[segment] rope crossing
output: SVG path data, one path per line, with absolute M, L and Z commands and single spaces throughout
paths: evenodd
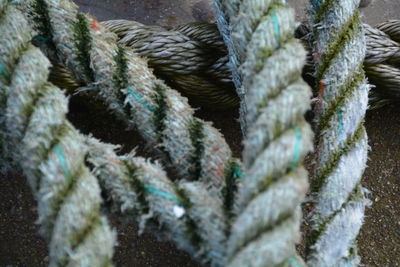
M 1 23 L 0 31 L 10 37 L 0 39 L 0 65 L 4 71 L 0 76 L 1 104 L 1 128 L 5 130 L 2 145 L 8 156 L 12 155 L 15 164 L 20 166 L 28 180 L 38 204 L 39 222 L 41 226 L 41 232 L 49 244 L 49 266 L 83 266 L 89 263 L 93 266 L 110 266 L 115 242 L 115 233 L 111 230 L 106 218 L 99 212 L 102 201 L 98 183 L 85 164 L 85 155 L 87 151 L 83 138 L 66 119 L 67 100 L 60 90 L 47 82 L 49 62 L 43 54 L 29 43 L 31 39 L 30 29 L 24 16 L 8 1 L 2 0 L 0 4 Z
M 359 0 L 347 0 L 327 1 L 313 0 L 310 9 L 312 28 L 310 40 L 316 65 L 316 83 L 318 87 L 318 101 L 315 108 L 317 138 L 316 143 L 316 154 L 315 177 L 312 183 L 312 191 L 315 197 L 315 203 L 311 217 L 312 229 L 307 241 L 309 249 L 307 260 L 308 266 L 356 266 L 359 262 L 356 247 L 355 240 L 363 222 L 366 200 L 364 196 L 364 189 L 359 185 L 366 165 L 368 147 L 367 136 L 364 126 L 364 118 L 368 103 L 368 95 L 369 87 L 363 69 L 363 60 L 365 56 L 365 37 L 358 10 Z
M 245 122 L 247 130 L 243 155 L 246 178 L 239 189 L 237 212 L 238 216 L 233 224 L 228 244 L 228 258 L 229 266 L 276 266 L 286 264 L 292 266 L 304 265 L 296 255 L 295 245 L 299 240 L 299 229 L 301 217 L 300 204 L 308 188 L 307 173 L 302 165 L 303 159 L 312 146 L 312 132 L 310 126 L 304 119 L 304 114 L 310 107 L 311 90 L 301 78 L 301 73 L 305 59 L 305 52 L 301 44 L 293 35 L 295 27 L 294 12 L 284 1 L 241 1 L 233 15 L 227 15 L 229 19 L 216 18 L 218 22 L 229 20 L 233 45 L 240 63 L 238 70 L 246 96 L 242 100 L 247 108 L 246 113 L 242 113 L 241 122 Z M 217 1 L 216 6 L 236 6 L 235 1 Z M 228 25 L 218 25 L 222 29 Z M 216 14 L 224 14 L 221 10 Z
M 130 50 L 117 45 L 116 36 L 107 31 L 95 20 L 78 13 L 76 5 L 68 0 L 59 1 L 53 0 L 36 2 L 39 7 L 33 8 L 33 19 L 37 29 L 42 29 L 40 34 L 56 47 L 57 55 L 61 60 L 63 65 L 69 68 L 76 80 L 83 81 L 90 90 L 95 93 L 106 103 L 113 112 L 131 127 L 136 127 L 149 145 L 162 156 L 163 161 L 176 171 L 179 177 L 187 180 L 200 181 L 214 194 L 219 195 L 225 186 L 225 180 L 234 160 L 231 155 L 231 151 L 220 133 L 209 123 L 193 117 L 194 110 L 187 104 L 187 99 L 168 87 L 161 81 L 155 78 L 141 58 Z M 227 188 L 227 192 L 231 195 L 231 188 Z
M 201 23 L 191 23 L 167 30 L 158 26 L 146 26 L 140 23 L 134 21 L 120 20 L 112 20 L 101 23 L 107 28 L 117 34 L 120 39 L 120 43 L 130 47 L 137 53 L 147 59 L 150 68 L 154 69 L 156 75 L 176 88 L 191 100 L 204 106 L 209 106 L 215 108 L 228 108 L 235 107 L 238 103 L 238 99 L 233 86 L 227 53 L 222 39 L 215 24 Z

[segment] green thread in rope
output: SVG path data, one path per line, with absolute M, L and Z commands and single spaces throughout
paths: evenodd
M 37 35 L 35 36 L 31 39 L 39 42 L 43 42 L 45 43 L 49 42 L 49 39 L 45 37 L 40 35 Z
M 292 257 L 288 259 L 288 262 L 291 266 L 300 267 L 302 266 L 295 257 Z
M 232 177 L 235 178 L 240 179 L 244 178 L 244 175 L 242 171 L 241 172 L 241 167 L 239 165 L 235 165 L 233 166 L 232 167 Z
M 276 13 L 275 9 L 272 13 L 272 17 L 274 29 L 275 37 L 277 40 L 278 45 L 280 42 L 280 37 L 281 39 L 280 32 L 280 27 L 278 18 L 276 14 Z
M 150 111 L 154 112 L 156 109 L 156 108 L 145 101 L 141 96 L 137 94 L 130 88 L 127 89 L 129 95 L 131 95 L 133 97 L 140 103 L 144 106 Z
M 7 70 L 3 64 L 0 64 L 0 74 L 1 74 L 6 78 L 8 79 L 10 76 L 10 75 Z
M 54 149 L 59 159 L 61 165 L 63 169 L 64 173 L 65 176 L 68 184 L 71 182 L 71 173 L 68 167 L 67 161 L 62 149 L 62 147 L 58 144 L 57 144 Z
M 301 130 L 297 127 L 294 127 L 295 137 L 294 152 L 290 167 L 288 168 L 291 170 L 295 169 L 300 159 L 301 154 L 302 134 Z
M 169 193 L 159 190 L 156 188 L 152 186 L 145 185 L 144 188 L 148 193 L 159 196 L 172 201 L 176 204 L 178 205 L 182 205 L 178 198 L 177 198 L 173 195 Z

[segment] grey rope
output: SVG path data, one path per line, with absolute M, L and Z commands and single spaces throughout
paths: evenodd
M 224 188 L 226 172 L 231 166 L 231 152 L 221 134 L 208 123 L 193 117 L 193 111 L 187 103 L 186 99 L 154 77 L 143 60 L 130 50 L 118 47 L 116 43 L 116 36 L 107 31 L 93 19 L 78 13 L 77 8 L 71 1 L 66 0 L 60 1 L 48 0 L 42 14 L 36 13 L 36 17 L 42 18 L 47 16 L 51 18 L 46 25 L 52 26 L 47 32 L 43 32 L 44 37 L 53 42 L 62 61 L 74 74 L 77 79 L 83 81 L 107 103 L 111 109 L 131 127 L 136 127 L 151 147 L 165 155 L 164 161 L 174 167 L 179 177 L 189 180 L 198 180 L 206 184 L 207 189 L 217 194 Z
M 311 33 L 313 54 L 316 65 L 316 81 L 318 92 L 318 101 L 315 108 L 317 134 L 316 149 L 315 177 L 312 183 L 312 191 L 315 198 L 315 203 L 311 216 L 311 233 L 307 240 L 309 251 L 307 258 L 308 266 L 354 266 L 359 264 L 355 241 L 362 224 L 366 202 L 364 195 L 364 189 L 359 185 L 366 165 L 368 147 L 367 136 L 364 126 L 364 118 L 367 107 L 369 86 L 365 77 L 363 69 L 363 60 L 365 56 L 365 37 L 358 11 L 359 0 L 347 0 L 327 1 L 312 0 L 310 10 L 312 29 Z
M 4 137 L 1 145 L 6 148 L 4 152 L 12 156 L 14 163 L 21 167 L 29 182 L 38 204 L 39 220 L 42 235 L 49 241 L 49 266 L 90 266 L 110 266 L 115 242 L 115 233 L 111 229 L 105 217 L 100 214 L 101 200 L 99 183 L 84 164 L 87 148 L 82 137 L 65 118 L 68 103 L 60 90 L 47 82 L 49 63 L 46 57 L 36 48 L 30 45 L 30 29 L 24 16 L 8 1 L 2 0 L 0 4 L 1 22 L 0 29 L 3 34 L 10 34 L 0 40 L 0 66 L 3 72 L 0 78 L 1 104 L 1 126 Z
M 134 21 L 120 20 L 104 21 L 102 23 L 105 27 L 114 32 L 119 36 L 121 44 L 131 47 L 133 51 L 146 58 L 150 68 L 154 69 L 156 75 L 164 80 L 176 88 L 186 96 L 198 103 L 216 108 L 226 108 L 235 107 L 238 103 L 238 99 L 231 81 L 231 77 L 227 54 L 225 47 L 217 29 L 216 25 L 205 23 L 192 23 L 180 26 L 169 31 L 158 26 L 146 26 L 140 23 Z
M 307 173 L 302 165 L 303 157 L 312 149 L 312 132 L 310 126 L 304 119 L 304 114 L 310 107 L 311 90 L 301 78 L 301 73 L 305 59 L 305 52 L 300 43 L 293 35 L 295 26 L 294 11 L 283 1 L 241 1 L 236 16 L 231 16 L 229 20 L 233 44 L 239 53 L 240 73 L 246 94 L 244 99 L 247 113 L 243 114 L 247 129 L 243 156 L 246 177 L 242 183 L 238 194 L 237 217 L 232 226 L 227 253 L 229 266 L 294 266 L 305 265 L 296 255 L 295 244 L 300 240 L 299 229 L 301 218 L 300 204 L 308 188 Z M 218 7 L 224 6 L 222 2 L 217 2 Z M 219 14 L 226 12 L 222 10 Z
M 202 263 L 207 263 L 213 266 L 222 266 L 225 255 L 226 229 L 226 221 L 222 203 L 220 199 L 211 197 L 200 182 L 190 182 L 180 181 L 175 184 L 168 179 L 165 173 L 158 164 L 153 164 L 140 157 L 134 157 L 133 153 L 123 156 L 117 156 L 114 151 L 116 147 L 112 145 L 103 144 L 93 138 L 88 138 L 87 143 L 90 148 L 87 160 L 91 164 L 93 172 L 98 178 L 103 189 L 112 201 L 115 210 L 126 217 L 134 217 L 139 224 L 141 232 L 146 226 L 156 233 L 159 238 L 174 240 L 178 247 L 188 252 Z

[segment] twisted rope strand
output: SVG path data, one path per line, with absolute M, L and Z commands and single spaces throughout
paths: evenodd
M 303 157 L 312 149 L 312 132 L 310 126 L 303 118 L 305 113 L 310 107 L 311 89 L 301 80 L 301 72 L 305 59 L 305 53 L 300 43 L 293 36 L 295 26 L 293 10 L 286 5 L 284 1 L 240 1 L 237 16 L 229 18 L 232 40 L 240 62 L 239 70 L 246 93 L 244 100 L 247 111 L 243 116 L 248 130 L 244 143 L 245 145 L 243 154 L 246 180 L 240 186 L 237 210 L 238 216 L 232 225 L 227 254 L 229 266 L 275 266 L 282 265 L 297 266 L 305 264 L 296 256 L 295 245 L 299 240 L 299 228 L 301 217 L 300 204 L 308 188 L 307 173 L 302 166 Z M 221 7 L 222 3 L 218 1 L 217 6 Z
M 93 19 L 85 17 L 77 12 L 77 7 L 69 0 L 56 1 L 48 0 L 46 9 L 51 19 L 50 23 L 54 29 L 52 41 L 56 44 L 58 56 L 63 59 L 63 63 L 73 72 L 76 77 L 82 80 L 100 96 L 109 106 L 120 117 L 130 126 L 135 126 L 150 145 L 166 156 L 164 160 L 176 169 L 179 177 L 191 180 L 198 180 L 204 183 L 208 189 L 217 193 L 224 187 L 225 170 L 230 167 L 231 152 L 221 134 L 214 128 L 209 123 L 193 118 L 193 111 L 187 103 L 187 100 L 155 78 L 148 69 L 145 62 L 129 49 L 124 49 L 124 60 L 126 67 L 127 87 L 120 87 L 113 82 L 113 75 L 123 76 L 116 65 L 118 64 L 115 59 L 118 49 L 115 36 L 107 31 Z M 190 122 L 198 120 L 202 126 L 202 140 L 192 140 L 190 134 Z M 204 148 L 198 157 L 192 157 L 196 151 L 194 143 L 201 142 Z M 87 48 L 88 54 L 77 52 L 77 43 L 84 44 Z M 83 70 L 87 65 L 94 74 L 94 82 L 87 76 Z M 192 176 L 191 169 L 200 164 L 201 168 L 199 177 Z M 130 119 L 123 106 L 128 105 L 131 115 Z M 125 102 L 120 102 L 122 97 Z M 196 158 L 197 162 L 191 160 Z
M 38 221 L 41 225 L 41 233 L 48 240 L 50 253 L 49 266 L 87 266 L 90 262 L 91 266 L 110 266 L 115 242 L 115 233 L 111 229 L 105 217 L 100 214 L 100 208 L 102 201 L 97 181 L 85 165 L 84 160 L 87 149 L 80 134 L 66 121 L 67 103 L 66 99 L 59 89 L 47 83 L 48 69 L 50 65 L 47 59 L 41 52 L 26 41 L 30 36 L 30 29 L 24 16 L 11 4 L 6 1 L 0 1 L 1 10 L 3 14 L 1 28 L 11 33 L 16 38 L 4 38 L 0 40 L 0 65 L 9 71 L 9 76 L 1 81 L 1 103 L 5 103 L 1 108 L 3 128 L 5 137 L 1 144 L 7 147 L 6 151 L 21 168 L 28 179 L 38 204 L 39 217 Z
M 198 103 L 216 108 L 226 108 L 235 107 L 238 103 L 237 97 L 232 83 L 227 54 L 223 42 L 215 25 L 206 23 L 192 23 L 181 26 L 168 31 L 158 26 L 146 26 L 135 21 L 119 20 L 101 22 L 105 27 L 118 35 L 120 39 L 119 42 L 124 45 L 131 47 L 133 51 L 146 58 L 150 67 L 155 70 L 155 74 L 176 88 L 186 96 Z
M 87 160 L 91 164 L 93 173 L 98 177 L 102 188 L 109 196 L 112 201 L 114 208 L 126 216 L 133 215 L 140 225 L 140 231 L 143 231 L 145 225 L 155 232 L 159 238 L 164 238 L 175 241 L 178 246 L 188 252 L 194 257 L 203 263 L 207 263 L 213 266 L 222 266 L 225 255 L 226 227 L 226 221 L 221 200 L 216 198 L 212 198 L 201 183 L 181 181 L 175 184 L 170 181 L 158 164 L 152 164 L 144 159 L 131 154 L 123 156 L 117 156 L 114 151 L 116 147 L 111 145 L 103 144 L 91 137 L 87 142 L 90 148 Z
M 316 76 L 318 88 L 318 101 L 315 112 L 317 128 L 315 178 L 312 184 L 312 191 L 315 195 L 315 205 L 311 217 L 312 229 L 307 241 L 309 250 L 306 263 L 311 266 L 355 266 L 360 262 L 356 252 L 355 240 L 363 221 L 365 204 L 364 190 L 359 184 L 366 165 L 368 145 L 364 124 L 364 118 L 367 107 L 369 86 L 362 70 L 362 63 L 365 56 L 365 39 L 363 29 L 358 12 L 359 0 L 331 0 L 321 1 L 311 1 L 312 43 L 313 54 L 316 65 Z

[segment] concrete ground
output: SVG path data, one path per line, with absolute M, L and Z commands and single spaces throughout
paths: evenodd
M 369 111 L 366 118 L 366 125 L 369 137 L 370 152 L 368 166 L 363 179 L 363 185 L 371 191 L 372 206 L 367 210 L 365 222 L 358 240 L 360 252 L 365 266 L 400 266 L 400 115 L 400 106 L 391 106 L 375 111 Z M 10 174 L 0 178 L 0 266 L 45 266 L 48 260 L 46 244 L 37 234 L 38 228 L 35 224 L 36 216 L 36 207 L 25 178 L 18 173 Z M 95 0 L 78 0 L 77 3 L 83 11 L 91 13 L 101 20 L 122 18 L 136 20 L 146 24 L 176 25 L 191 21 L 212 21 L 213 17 L 208 0 Z M 110 216 L 119 233 L 118 239 L 120 244 L 116 249 L 115 262 L 117 266 L 197 266 L 187 254 L 177 250 L 172 244 L 158 242 L 153 235 L 148 234 L 138 237 L 136 225 Z M 134 132 L 124 132 L 124 126 L 115 121 L 112 117 L 100 109 L 96 110 L 89 109 L 77 99 L 72 99 L 70 119 L 83 133 L 91 133 L 107 142 L 123 144 L 126 151 L 142 144 L 143 140 Z M 222 131 L 237 157 L 240 156 L 240 130 L 237 123 L 237 112 L 221 112 L 217 114 L 211 111 L 199 110 L 198 115 L 213 122 Z M 364 21 L 372 25 L 391 18 L 400 18 L 400 0 L 376 0 L 373 4 L 363 10 Z M 305 19 L 306 0 L 287 0 L 297 10 L 297 18 L 300 22 Z

